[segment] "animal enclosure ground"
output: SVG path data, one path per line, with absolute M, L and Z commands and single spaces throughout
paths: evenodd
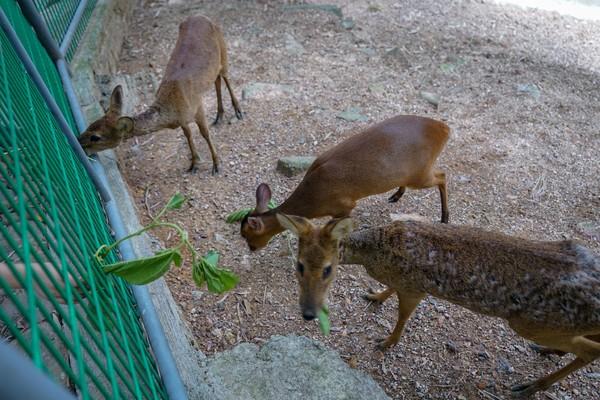
M 332 12 L 271 1 L 141 1 L 134 13 L 121 57 L 122 74 L 147 73 L 160 79 L 176 40 L 179 24 L 188 14 L 204 13 L 222 26 L 228 44 L 230 78 L 246 118 L 237 122 L 225 92 L 226 124 L 209 128 L 222 163 L 221 175 L 211 176 L 208 148 L 194 126 L 194 137 L 203 161 L 195 176 L 186 172 L 190 154 L 182 131 L 165 131 L 128 142 L 117 152 L 143 222 L 177 190 L 189 197 L 186 207 L 169 217 L 186 227 L 200 252 L 215 248 L 222 254 L 222 262 L 241 276 L 240 286 L 228 295 L 216 296 L 194 287 L 189 264 L 168 274 L 167 281 L 195 335 L 197 347 L 209 355 L 244 341 L 260 344 L 273 334 L 301 334 L 323 341 L 351 365 L 372 375 L 393 399 L 507 399 L 511 385 L 541 377 L 565 363 L 564 359 L 537 355 L 501 321 L 477 315 L 432 297 L 419 306 L 398 345 L 384 354 L 374 349 L 375 340 L 389 334 L 397 317 L 394 297 L 377 309 L 360 297 L 368 287 L 379 287 L 357 266 L 342 266 L 329 297 L 333 333 L 328 337 L 321 336 L 317 324 L 303 322 L 297 303 L 297 289 L 286 235 L 278 235 L 265 250 L 251 255 L 239 234 L 239 225 L 226 225 L 224 217 L 235 209 L 254 205 L 254 190 L 260 182 L 270 183 L 276 201 L 281 202 L 302 177 L 285 178 L 274 171 L 277 158 L 290 155 L 316 155 L 366 126 L 397 114 L 418 114 L 445 120 L 453 131 L 439 164 L 448 174 L 451 223 L 468 224 L 534 239 L 553 240 L 575 237 L 597 252 L 600 248 L 600 188 L 598 156 L 600 149 L 600 22 L 581 21 L 551 13 L 497 5 L 487 1 L 382 0 L 364 1 L 331 0 L 326 3 L 340 6 L 344 20 Z M 391 213 L 417 213 L 438 221 L 440 208 L 437 190 L 408 191 L 398 204 L 388 204 L 386 194 L 363 200 L 353 212 L 358 227 L 389 223 Z M 598 361 L 535 397 L 539 399 L 600 399 L 600 365 Z M 279 84 L 266 93 L 256 89 L 242 100 L 242 89 L 256 83 Z M 337 116 L 352 107 L 369 121 L 350 122 Z M 205 95 L 206 112 L 212 119 L 216 114 L 215 93 Z M 440 96 L 437 108 L 425 99 L 422 91 Z M 165 231 L 158 238 L 169 245 L 172 239 Z

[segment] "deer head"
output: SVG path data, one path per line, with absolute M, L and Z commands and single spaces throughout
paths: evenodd
M 304 217 L 287 215 L 277 213 L 276 217 L 280 224 L 285 228 L 293 232 L 299 238 L 296 274 L 300 289 L 300 306 L 304 320 L 311 320 L 315 318 L 318 312 L 322 308 L 329 288 L 334 279 L 339 261 L 338 242 L 352 231 L 352 222 L 350 218 L 332 219 L 324 227 L 317 227 Z
M 274 229 L 277 221 L 273 218 L 268 219 L 262 216 L 269 211 L 268 204 L 272 195 L 269 186 L 262 182 L 257 188 L 256 193 L 256 208 L 241 222 L 241 234 L 246 240 L 251 251 L 255 251 L 266 246 L 273 235 L 275 234 Z
M 92 123 L 80 136 L 78 140 L 84 150 L 88 154 L 93 154 L 106 149 L 117 147 L 133 130 L 134 126 L 134 122 L 132 118 L 125 116 L 121 116 L 123 99 L 122 88 L 119 84 L 113 91 L 111 95 L 109 107 L 104 116 Z

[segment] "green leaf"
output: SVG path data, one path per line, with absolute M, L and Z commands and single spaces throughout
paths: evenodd
M 245 208 L 236 211 L 230 214 L 226 217 L 226 223 L 230 224 L 233 223 L 238 222 L 242 220 L 249 214 L 252 212 L 252 208 Z
M 224 290 L 222 291 L 227 291 L 233 289 L 239 282 L 239 277 L 236 275 L 231 271 L 227 269 L 221 268 L 217 269 L 219 278 L 223 285 Z
M 206 280 L 205 274 L 200 262 L 197 263 L 193 265 L 193 267 L 192 276 L 195 283 L 198 287 L 201 287 Z
M 238 222 L 242 220 L 255 209 L 251 208 L 244 208 L 235 211 L 227 216 L 226 218 L 226 222 L 230 224 L 233 223 Z M 273 209 L 277 207 L 277 204 L 271 199 L 268 203 L 268 207 L 269 209 Z
M 216 251 L 210 250 L 205 257 L 202 257 L 193 267 L 193 272 L 192 276 L 197 286 L 201 287 L 205 281 L 209 291 L 216 293 L 222 293 L 232 289 L 239 283 L 239 277 L 229 270 L 218 267 L 219 254 Z
M 181 254 L 177 251 L 176 251 L 173 256 L 173 262 L 177 267 L 181 267 L 182 263 L 182 258 Z
M 217 268 L 219 257 L 219 253 L 213 250 L 210 250 L 204 258 L 203 256 L 203 261 L 211 265 L 212 267 Z
M 169 249 L 156 253 L 154 256 L 127 261 L 123 261 L 101 267 L 105 273 L 112 273 L 120 277 L 133 284 L 142 285 L 149 283 L 163 276 L 169 269 L 171 262 L 181 262 L 181 255 L 177 249 Z
M 184 196 L 178 192 L 170 198 L 170 199 L 165 207 L 168 210 L 178 209 L 182 206 L 185 201 L 186 200 Z
M 318 317 L 319 325 L 321 331 L 325 336 L 329 335 L 330 331 L 330 323 L 328 315 L 329 315 L 329 310 L 328 308 L 325 304 L 318 313 Z

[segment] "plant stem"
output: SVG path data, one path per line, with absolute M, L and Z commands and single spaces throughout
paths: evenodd
M 168 227 L 176 230 L 179 236 L 184 243 L 188 241 L 184 232 L 178 225 L 172 223 L 164 222 L 154 222 L 149 225 L 137 231 L 122 238 L 110 245 L 99 249 L 104 249 L 106 255 L 113 249 L 126 240 L 140 235 L 145 232 L 154 228 L 161 227 Z M 98 252 L 94 255 L 98 258 Z M 163 213 L 164 210 L 160 212 Z M 180 244 L 178 247 L 182 245 Z

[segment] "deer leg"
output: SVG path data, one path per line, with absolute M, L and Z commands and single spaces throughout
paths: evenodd
M 439 189 L 441 204 L 442 211 L 441 222 L 444 223 L 448 223 L 449 221 L 448 199 L 447 192 L 447 185 L 444 171 L 439 170 L 435 170 L 434 174 L 436 181 L 436 183 Z
M 212 124 L 213 126 L 218 124 L 222 119 L 224 114 L 224 109 L 222 100 L 221 83 L 221 75 L 218 75 L 215 81 L 215 85 L 217 100 L 217 115 L 213 123 Z
M 211 141 L 207 125 L 206 120 L 202 106 L 201 105 L 198 109 L 196 116 L 196 124 L 198 125 L 200 133 L 206 141 L 210 151 L 212 159 L 213 165 L 212 172 L 213 176 L 219 172 L 219 160 L 215 149 Z
M 181 125 L 181 127 L 184 133 L 188 143 L 192 156 L 192 160 L 190 168 L 188 170 L 189 172 L 194 173 L 197 171 L 197 163 L 200 159 L 194 144 L 192 136 L 192 132 L 186 123 Z
M 391 203 L 393 203 L 398 202 L 405 192 L 406 188 L 407 187 L 402 186 L 398 188 L 398 189 L 393 195 L 388 198 L 388 202 Z
M 230 95 L 232 104 L 235 111 L 236 116 L 238 120 L 242 120 L 243 118 L 242 110 L 241 109 L 237 99 L 234 94 L 229 82 L 228 78 L 226 75 L 222 75 L 222 77 L 225 83 Z
M 577 355 L 577 358 L 562 368 L 548 375 L 533 382 L 513 386 L 511 389 L 512 394 L 517 397 L 528 397 L 541 390 L 545 390 L 558 381 L 564 378 L 573 372 L 592 362 L 596 359 L 600 357 L 600 343 L 585 337 L 580 336 L 572 339 L 570 343 L 565 347 L 570 347 L 571 351 Z
M 372 301 L 376 303 L 381 304 L 386 301 L 389 297 L 395 293 L 395 289 L 388 288 L 384 290 L 379 292 L 374 292 L 371 290 L 366 294 L 362 296 L 367 300 Z
M 420 302 L 426 295 L 421 293 L 415 294 L 408 294 L 397 291 L 398 301 L 399 304 L 398 309 L 398 319 L 392 333 L 385 339 L 380 341 L 377 345 L 377 348 L 384 351 L 393 346 L 398 342 L 407 321 L 414 311 Z

